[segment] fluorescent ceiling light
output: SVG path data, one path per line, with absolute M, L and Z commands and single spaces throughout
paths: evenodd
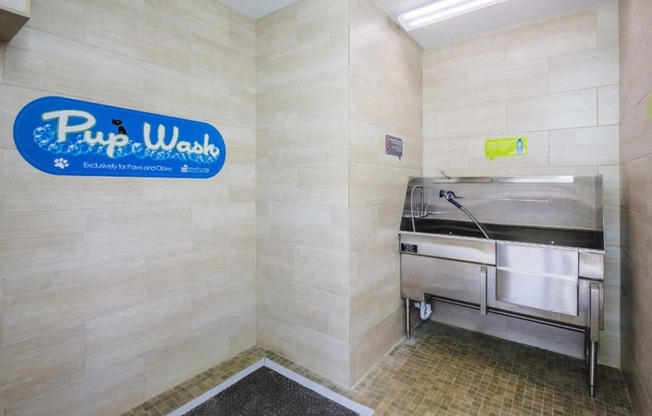
M 430 24 L 454 17 L 506 1 L 507 0 L 441 0 L 427 4 L 409 11 L 399 14 L 398 20 L 402 27 L 407 31 L 413 30 Z

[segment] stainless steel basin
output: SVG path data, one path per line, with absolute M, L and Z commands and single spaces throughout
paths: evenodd
M 401 293 L 406 302 L 406 334 L 409 338 L 409 301 L 437 300 L 451 302 L 478 308 L 482 314 L 499 313 L 585 332 L 587 341 L 586 355 L 590 366 L 589 382 L 591 394 L 595 393 L 597 361 L 597 343 L 603 323 L 604 237 L 602 229 L 601 179 L 597 177 L 556 177 L 552 178 L 475 178 L 467 184 L 462 180 L 446 181 L 447 192 L 440 191 L 438 181 L 431 178 L 418 178 L 411 180 L 406 193 L 406 206 L 400 229 L 401 277 Z M 440 202 L 438 196 L 454 194 L 457 207 L 460 199 L 476 214 L 481 224 L 459 220 L 448 204 Z M 414 207 L 415 187 L 421 188 L 419 205 Z M 479 230 L 481 226 L 486 232 L 486 236 Z
M 604 250 L 603 231 L 591 229 L 573 229 L 548 227 L 526 226 L 504 224 L 482 223 L 485 229 L 492 240 L 572 247 L 599 250 Z M 482 234 L 472 222 L 450 220 L 428 219 L 415 219 L 415 231 L 421 233 L 478 238 L 484 238 Z M 411 218 L 402 218 L 401 231 L 412 231 Z

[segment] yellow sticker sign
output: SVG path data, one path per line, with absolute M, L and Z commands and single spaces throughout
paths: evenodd
M 648 118 L 652 119 L 652 93 L 650 93 L 648 97 Z
M 517 137 L 515 138 L 510 138 L 488 139 L 485 143 L 485 156 L 491 160 L 497 157 L 507 157 L 527 155 L 527 137 Z

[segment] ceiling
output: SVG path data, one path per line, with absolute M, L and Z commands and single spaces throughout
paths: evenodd
M 468 37 L 505 27 L 533 20 L 564 13 L 575 9 L 593 6 L 605 0 L 508 0 L 496 5 L 484 8 L 468 14 L 437 23 L 409 32 L 410 36 L 425 49 L 427 49 Z M 253 19 L 258 19 L 294 3 L 300 0 L 217 0 L 221 3 Z M 399 13 L 432 1 L 428 0 L 373 0 L 389 17 L 396 21 Z

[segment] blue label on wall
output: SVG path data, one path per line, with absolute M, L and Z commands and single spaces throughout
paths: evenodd
M 27 162 L 39 170 L 56 175 L 97 176 L 171 177 L 176 178 L 209 178 L 217 174 L 225 164 L 226 148 L 223 138 L 217 129 L 206 123 L 60 97 L 44 97 L 27 104 L 17 115 L 14 125 L 14 138 L 17 149 Z

